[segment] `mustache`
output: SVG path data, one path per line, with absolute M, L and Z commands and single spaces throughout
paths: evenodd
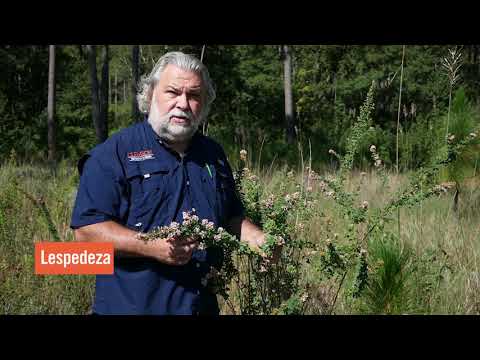
M 170 118 L 173 117 L 182 117 L 187 119 L 190 121 L 194 121 L 196 120 L 192 113 L 190 112 L 185 112 L 181 110 L 177 109 L 174 109 L 168 113 L 168 117 Z

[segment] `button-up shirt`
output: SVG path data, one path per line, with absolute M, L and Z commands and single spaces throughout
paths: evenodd
M 73 229 L 107 221 L 114 221 L 132 230 L 146 233 L 157 227 L 169 225 L 174 221 L 181 224 L 183 220 L 182 213 L 194 209 L 199 218 L 211 221 L 217 226 L 225 227 L 231 218 L 243 215 L 243 207 L 236 191 L 231 168 L 221 146 L 209 138 L 197 133 L 193 138 L 186 154 L 181 157 L 161 142 L 146 119 L 113 135 L 105 142 L 96 147 L 80 160 L 78 166 L 81 177 L 71 223 Z M 97 275 L 93 312 L 101 314 L 179 314 L 218 313 L 217 297 L 204 288 L 201 281 L 209 271 L 211 266 L 220 267 L 222 260 L 222 249 L 195 250 L 191 261 L 183 266 L 172 266 L 147 258 L 115 258 L 114 275 Z

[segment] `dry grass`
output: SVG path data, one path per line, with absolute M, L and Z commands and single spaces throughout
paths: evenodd
M 93 277 L 41 277 L 33 275 L 33 245 L 35 241 L 53 240 L 45 221 L 32 202 L 12 188 L 11 179 L 16 178 L 21 186 L 33 196 L 44 198 L 62 240 L 71 241 L 73 237 L 68 226 L 75 193 L 77 179 L 72 168 L 65 166 L 55 175 L 48 170 L 31 167 L 14 167 L 2 166 L 0 170 L 0 204 L 6 205 L 8 197 L 11 201 L 10 208 L 2 210 L 7 222 L 0 229 L 9 230 L 0 232 L 0 314 L 85 314 L 90 308 L 93 292 Z M 402 211 L 401 240 L 412 247 L 419 256 L 431 248 L 441 249 L 446 253 L 451 271 L 446 272 L 428 301 L 429 307 L 422 313 L 449 314 L 480 314 L 480 213 L 480 191 L 477 182 L 471 182 L 462 192 L 458 214 L 452 210 L 453 193 L 432 198 L 416 208 Z M 389 187 L 382 188 L 381 180 L 374 172 L 363 175 L 356 173 L 348 181 L 348 186 L 352 189 L 360 186 L 361 199 L 369 202 L 371 207 L 384 204 L 395 191 L 406 184 L 408 176 L 389 174 Z M 326 237 L 341 232 L 343 225 L 332 200 L 328 198 L 321 198 L 311 222 L 305 224 L 304 232 L 314 241 L 320 243 L 325 241 Z M 337 290 L 334 283 L 316 281 L 319 275 L 313 268 L 307 268 L 303 279 L 311 284 L 309 304 L 309 313 L 325 314 L 330 312 L 329 305 Z M 274 171 L 261 175 L 268 191 L 275 191 L 284 178 L 284 172 Z M 348 313 L 354 310 L 340 295 L 335 313 Z M 224 304 L 223 313 L 232 313 Z M 313 187 L 313 192 L 320 197 L 320 193 Z M 395 220 L 390 226 L 396 227 Z

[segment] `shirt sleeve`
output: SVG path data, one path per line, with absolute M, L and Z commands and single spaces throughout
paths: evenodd
M 229 204 L 229 211 L 227 217 L 228 221 L 229 220 L 235 217 L 243 217 L 245 213 L 245 210 L 238 191 L 237 190 L 231 167 L 226 156 L 222 150 L 223 159 L 227 173 L 229 181 L 228 182 L 230 185 L 228 190 Z
M 93 155 L 86 160 L 83 158 L 79 167 L 81 174 L 79 186 L 77 195 L 72 215 L 71 228 L 76 229 L 88 225 L 109 221 L 119 221 L 122 217 L 122 210 L 125 199 L 124 195 L 125 191 L 124 181 L 115 171 L 113 166 Z

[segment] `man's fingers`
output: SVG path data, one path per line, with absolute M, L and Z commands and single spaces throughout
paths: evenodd
M 187 262 L 191 259 L 193 251 L 197 248 L 198 244 L 189 244 L 191 245 L 177 246 L 172 248 L 172 257 L 179 260 L 180 261 L 184 260 Z
M 197 237 L 178 237 L 176 238 L 168 239 L 171 243 L 177 245 L 177 246 L 181 246 L 193 244 L 198 243 L 199 238 Z

